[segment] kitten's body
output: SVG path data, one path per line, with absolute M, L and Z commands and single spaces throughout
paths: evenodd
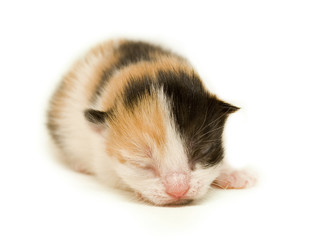
M 147 43 L 121 40 L 104 43 L 91 50 L 86 56 L 75 64 L 65 77 L 52 99 L 49 111 L 48 125 L 51 135 L 61 150 L 68 162 L 78 170 L 96 175 L 99 179 L 117 186 L 130 188 L 139 193 L 146 199 L 156 204 L 165 204 L 200 198 L 206 193 L 210 185 L 219 175 L 222 168 L 223 150 L 221 137 L 225 121 L 229 113 L 235 112 L 238 108 L 223 102 L 207 91 L 189 63 L 181 57 L 159 47 Z M 229 182 L 219 178 L 215 185 L 224 186 Z M 246 179 L 235 188 L 247 186 Z M 233 183 L 226 187 L 234 187 Z

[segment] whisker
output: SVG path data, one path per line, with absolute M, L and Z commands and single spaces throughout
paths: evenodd
M 198 130 L 197 130 L 193 136 L 194 137 L 199 134 L 202 130 L 204 130 L 205 127 L 203 127 L 205 123 L 207 118 L 208 112 L 206 112 L 204 116 L 205 116 L 203 122 L 200 126 Z
M 198 131 L 198 133 L 202 131 L 206 128 L 213 124 L 218 120 L 227 114 L 228 111 L 224 113 L 217 118 L 206 125 L 202 128 L 201 128 L 204 124 L 206 120 L 207 116 L 207 114 L 205 114 L 205 117 L 203 123 L 199 129 L 199 132 L 198 130 L 194 135 L 194 136 L 198 134 L 197 133 Z
M 207 127 L 213 124 L 227 114 L 228 111 L 224 113 L 217 118 L 206 125 L 205 127 Z
M 214 132 L 215 131 L 219 130 L 220 129 L 224 128 L 224 126 L 223 126 L 213 129 L 212 130 L 207 132 L 203 134 L 198 136 L 198 139 L 200 139 L 206 135 L 208 135 Z
M 229 109 L 227 110 L 221 115 L 210 123 L 213 123 L 218 120 L 222 117 L 226 115 L 227 115 L 227 114 L 230 110 Z
M 203 127 L 202 127 L 206 121 L 207 117 L 207 113 L 206 111 L 205 117 L 203 121 L 203 123 L 199 128 L 194 134 L 192 137 L 193 138 L 195 138 L 198 134 L 211 125 L 215 123 L 219 120 L 229 112 L 229 109 L 217 118 L 209 123 Z M 213 129 L 213 131 L 223 128 L 223 125 L 222 127 L 215 129 Z M 199 138 L 200 140 L 201 136 L 199 136 Z M 212 133 L 210 132 L 209 132 L 207 133 Z M 201 135 L 203 136 L 205 135 Z

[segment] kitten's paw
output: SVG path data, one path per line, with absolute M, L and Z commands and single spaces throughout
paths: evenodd
M 221 173 L 215 180 L 211 185 L 216 188 L 225 189 L 242 189 L 251 187 L 255 185 L 257 180 L 255 176 L 247 171 L 245 170 L 229 170 L 231 171 L 226 171 Z

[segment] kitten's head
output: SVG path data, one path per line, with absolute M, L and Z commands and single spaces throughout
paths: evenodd
M 108 156 L 114 159 L 116 172 L 126 184 L 145 199 L 157 205 L 174 204 L 184 203 L 190 200 L 201 198 L 206 193 L 214 179 L 218 176 L 223 155 L 222 136 L 223 129 L 227 116 L 239 108 L 226 103 L 211 95 L 205 90 L 197 76 L 193 74 L 189 76 L 183 73 L 159 72 L 154 81 L 149 77 L 130 81 L 113 108 L 106 112 L 89 109 L 85 113 L 86 118 L 104 132 L 104 150 Z

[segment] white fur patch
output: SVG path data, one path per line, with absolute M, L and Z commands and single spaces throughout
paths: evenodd
M 117 161 L 115 169 L 117 174 L 128 186 L 145 199 L 157 205 L 163 205 L 173 203 L 180 200 L 173 197 L 166 193 L 166 187 L 164 184 L 164 177 L 175 172 L 186 173 L 189 179 L 189 189 L 180 201 L 184 199 L 197 199 L 203 197 L 210 187 L 210 185 L 219 174 L 219 167 L 211 167 L 205 169 L 198 165 L 196 167 L 193 171 L 189 168 L 188 158 L 185 152 L 184 144 L 170 117 L 165 122 L 167 138 L 166 136 L 166 145 L 163 153 L 157 153 L 157 149 L 154 150 L 153 159 L 135 159 L 135 156 L 130 156 L 124 148 L 121 152 L 126 159 L 133 159 L 140 164 L 137 165 L 128 162 L 124 163 L 120 163 Z M 159 96 L 165 109 L 165 110 L 169 112 L 168 106 L 163 96 Z M 151 164 L 152 168 L 146 168 L 143 164 L 147 164 Z

